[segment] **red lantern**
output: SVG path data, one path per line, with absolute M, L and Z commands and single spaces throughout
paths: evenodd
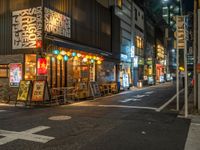
M 45 58 L 38 58 L 37 65 L 38 63 L 37 67 L 37 71 L 38 75 L 47 75 L 47 59 Z
M 36 48 L 42 48 L 42 40 L 37 40 L 36 43 Z

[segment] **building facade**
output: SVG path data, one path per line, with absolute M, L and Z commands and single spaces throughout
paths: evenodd
M 97 2 L 92 0 L 85 1 L 77 0 L 35 0 L 34 2 L 30 0 L 21 0 L 17 1 L 11 0 L 6 1 L 0 1 L 1 12 L 0 21 L 1 38 L 0 43 L 0 83 L 2 90 L 0 91 L 12 91 L 16 93 L 20 80 L 31 80 L 46 79 L 50 88 L 59 87 L 74 86 L 78 84 L 83 84 L 92 81 L 96 81 L 99 83 L 116 82 L 118 78 L 118 73 L 120 58 L 120 38 L 119 40 L 120 21 L 118 17 L 116 17 L 113 10 L 106 8 Z M 1 92 L 0 95 L 4 98 L 6 92 Z M 15 98 L 16 94 L 13 94 L 13 99 Z

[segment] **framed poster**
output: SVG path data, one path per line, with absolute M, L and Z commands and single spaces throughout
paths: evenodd
M 9 64 L 9 70 L 10 68 L 9 73 L 9 83 L 10 87 L 19 87 L 19 84 L 22 79 L 22 64 L 20 63 L 11 63 L 13 64 Z
M 45 92 L 46 81 L 44 80 L 36 80 L 34 81 L 33 82 L 33 87 L 31 101 L 40 102 L 38 101 L 43 101 L 44 100 Z
M 17 96 L 17 101 L 27 101 L 29 96 L 31 85 L 31 81 L 29 81 L 21 80 L 20 83 Z

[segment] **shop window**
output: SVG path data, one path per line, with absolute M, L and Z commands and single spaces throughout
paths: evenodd
M 8 78 L 8 65 L 6 65 L 0 64 L 0 78 Z
M 35 80 L 36 78 L 36 54 L 26 54 L 25 57 L 25 79 L 28 80 Z
M 117 6 L 120 8 L 122 8 L 122 0 L 117 0 Z

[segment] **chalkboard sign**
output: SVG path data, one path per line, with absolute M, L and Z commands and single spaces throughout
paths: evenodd
M 101 95 L 101 94 L 98 83 L 96 82 L 89 82 L 90 89 L 92 97 L 95 98 L 96 97 L 100 97 Z
M 17 101 L 22 101 L 26 102 L 28 99 L 30 94 L 30 90 L 32 83 L 33 82 L 29 81 L 21 80 L 20 83 L 17 96 Z

